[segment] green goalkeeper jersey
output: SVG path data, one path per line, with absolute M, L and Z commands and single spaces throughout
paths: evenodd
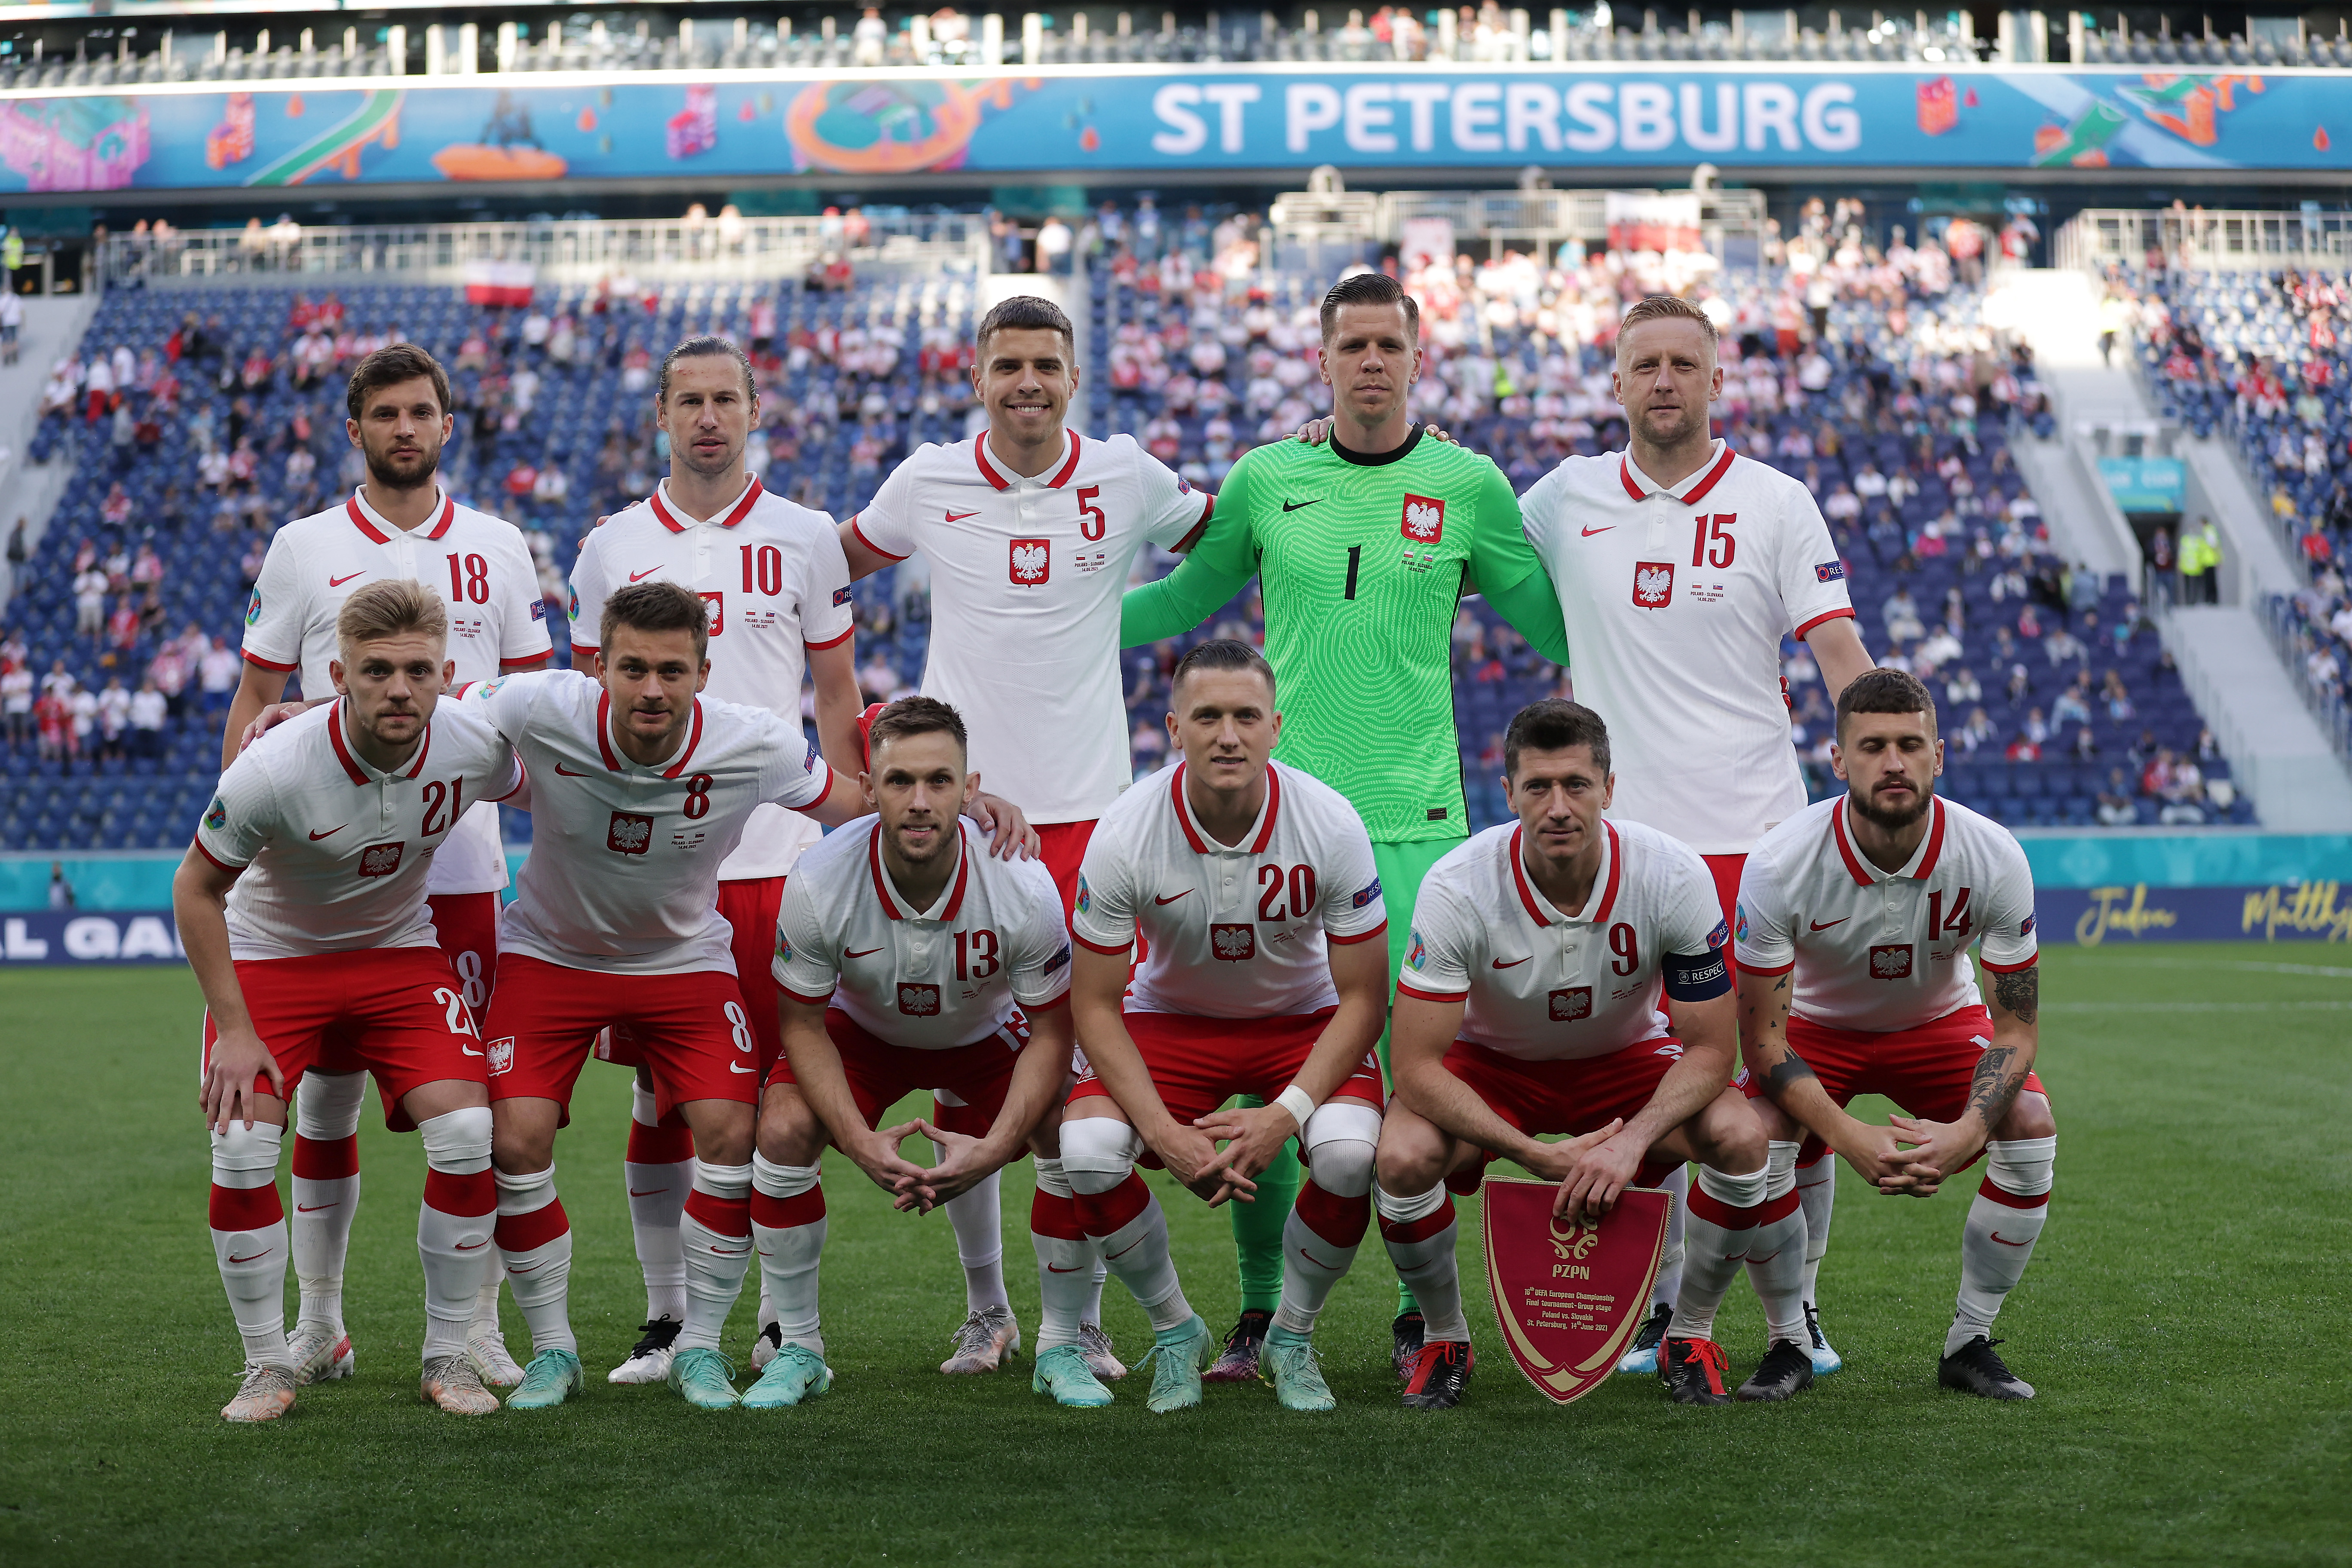
M 1123 604 L 1122 643 L 1129 646 L 1181 635 L 1234 597 L 1254 573 L 1261 578 L 1268 658 L 1277 675 L 1283 730 L 1275 755 L 1336 787 L 1353 804 L 1375 842 L 1455 839 L 1468 833 L 1452 688 L 1451 630 L 1461 595 L 1482 592 L 1541 653 L 1563 665 L 1569 657 L 1558 596 L 1523 534 L 1517 496 L 1490 458 L 1423 436 L 1419 426 L 1400 449 L 1374 457 L 1286 439 L 1245 453 L 1218 490 L 1211 521 L 1185 563 L 1166 579 L 1129 591 Z

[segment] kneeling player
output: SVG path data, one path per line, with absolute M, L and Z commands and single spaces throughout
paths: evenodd
M 1381 1086 L 1371 1047 L 1380 1034 L 1387 988 L 1384 908 L 1368 834 L 1346 798 L 1311 776 L 1268 760 L 1279 731 L 1273 670 L 1253 647 L 1223 639 L 1193 647 L 1172 674 L 1170 727 L 1182 761 L 1133 786 L 1099 822 L 1084 858 L 1073 928 L 1080 946 L 1072 983 L 1076 1027 L 1090 1065 L 1065 1109 L 1060 1147 L 1082 1226 L 1150 1316 L 1158 1339 L 1150 1408 L 1159 1413 L 1200 1404 L 1202 1367 L 1216 1347 L 1178 1286 L 1163 1213 L 1132 1166 L 1145 1149 L 1212 1205 L 1245 1194 L 1287 1138 L 1299 1135 L 1312 1172 L 1286 1223 L 1282 1294 L 1263 1358 L 1286 1408 L 1323 1411 L 1334 1407 L 1309 1337 L 1322 1304 L 1349 1265 L 1369 1223 L 1371 1161 L 1380 1132 Z M 1039 1364 L 1039 1384 L 1063 1404 L 1106 1404 L 1108 1392 L 1071 1366 L 1066 1378 Z M 1129 986 L 1127 953 L 1140 933 L 1148 951 Z M 1270 1103 L 1217 1113 L 1237 1093 Z
M 2054 1171 L 2055 1121 L 2033 1067 L 2038 1048 L 2038 959 L 2032 874 L 2021 846 L 2001 826 L 1933 793 L 1943 758 L 1931 695 L 1909 673 L 1880 668 L 1857 677 L 1839 696 L 1833 764 L 1848 793 L 1810 806 L 1764 836 L 1742 873 L 1737 948 L 1746 1088 L 1773 1130 L 1775 1168 L 1796 1157 L 1801 1134 L 1809 1162 L 1825 1143 L 1885 1192 L 1929 1196 L 1982 1155 L 1988 1168 L 1963 1229 L 1960 1288 L 1938 1369 L 1942 1385 L 2000 1400 L 2033 1397 L 1993 1350 L 1990 1331 L 2003 1300 L 2021 1279 L 2044 1222 Z M 1843 1107 L 1862 1093 L 1885 1094 L 1906 1111 L 1883 1128 L 1855 1120 Z M 1979 992 L 1967 950 L 1979 936 L 1993 994 L 1989 1010 Z
M 770 1075 L 761 1110 L 751 1215 L 779 1350 L 742 1399 L 747 1407 L 793 1405 L 829 1388 L 818 1310 L 818 1266 L 827 1230 L 819 1156 L 829 1140 L 907 1208 L 952 1205 L 1019 1153 L 1069 1083 L 1068 945 L 1056 886 L 1042 861 L 995 859 L 961 815 L 976 795 L 961 719 L 948 703 L 918 696 L 884 708 L 872 722 L 865 797 L 878 814 L 835 834 L 803 856 L 783 890 L 773 958 L 784 1054 Z M 1044 1226 L 1059 1166 L 1050 1129 L 1036 1139 L 1039 1272 L 1046 1312 L 1038 1342 L 1039 1367 L 1082 1356 L 1078 1316 L 1092 1295 L 1090 1260 Z M 968 1320 L 947 1371 L 993 1370 L 1020 1343 L 999 1260 L 967 1273 Z M 879 1114 L 918 1088 L 934 1091 L 936 1120 L 876 1131 Z M 920 1131 L 941 1147 L 940 1163 L 927 1170 L 900 1157 L 900 1140 Z
M 422 1395 L 446 1411 L 480 1415 L 499 1408 L 465 1352 L 496 1205 L 483 1053 L 458 981 L 424 905 L 429 867 L 469 804 L 504 799 L 522 782 L 513 752 L 479 717 L 437 700 L 453 667 L 446 658 L 447 616 L 439 597 L 413 581 L 385 580 L 357 589 L 339 607 L 338 658 L 328 668 L 341 700 L 317 707 L 247 749 L 228 767 L 173 884 L 176 925 L 207 1004 L 202 1104 L 212 1128 L 211 1225 L 217 1262 L 247 1352 L 245 1381 L 222 1415 L 232 1422 L 270 1421 L 293 1405 L 297 1365 L 287 1343 L 282 1306 L 289 1238 L 275 1181 L 289 1094 L 331 1044 L 338 1065 L 373 1071 L 391 1128 L 419 1131 L 429 1164 L 417 1234 L 427 1293 Z
M 1561 1184 L 1555 1208 L 1572 1221 L 1597 1222 L 1629 1185 L 1653 1186 L 1686 1160 L 1703 1163 L 1685 1219 L 1685 1268 L 1665 1339 L 1661 1376 L 1679 1404 L 1727 1404 L 1726 1355 L 1710 1336 L 1718 1304 L 1744 1259 L 1766 1311 L 1770 1346 L 1738 1398 L 1785 1400 L 1811 1382 L 1800 1293 L 1804 1226 L 1790 1174 L 1769 1175 L 1764 1126 L 1729 1082 L 1737 1052 L 1734 1005 L 1721 950 L 1727 938 L 1706 863 L 1682 842 L 1642 824 L 1604 820 L 1612 788 L 1606 727 L 1589 708 L 1552 699 L 1522 710 L 1506 734 L 1506 785 L 1518 822 L 1486 829 L 1437 862 L 1421 889 L 1391 1034 L 1396 1094 L 1379 1147 L 1377 1202 L 1391 1258 L 1427 1313 L 1424 1342 L 1402 1396 L 1408 1407 L 1445 1408 L 1459 1403 L 1473 1363 L 1456 1266 L 1452 1184 L 1469 1191 L 1487 1160 L 1502 1154 Z M 1674 1001 L 1678 1040 L 1660 1007 L 1661 991 Z M 1538 1142 L 1542 1133 L 1576 1134 L 1570 1142 Z

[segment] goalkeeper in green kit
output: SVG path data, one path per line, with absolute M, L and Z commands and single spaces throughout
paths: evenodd
M 1232 600 L 1255 574 L 1261 578 L 1268 658 L 1278 677 L 1284 723 L 1275 756 L 1341 791 L 1369 828 L 1386 900 L 1391 984 L 1410 940 L 1414 898 L 1425 870 L 1468 836 L 1450 663 L 1452 627 L 1462 595 L 1480 593 L 1543 656 L 1564 666 L 1570 658 L 1559 596 L 1522 531 L 1517 496 L 1491 459 L 1431 437 L 1408 418 L 1408 387 L 1420 375 L 1419 309 L 1393 278 L 1366 272 L 1341 279 L 1321 303 L 1320 377 L 1331 388 L 1333 421 L 1328 444 L 1283 441 L 1248 451 L 1220 486 L 1207 529 L 1174 574 L 1124 595 L 1121 642 L 1129 647 L 1183 635 Z M 1260 1346 L 1277 1309 L 1285 1220 L 1299 1184 L 1297 1159 L 1288 1150 L 1257 1179 L 1255 1202 L 1232 1205 L 1244 1310 L 1207 1381 L 1254 1378 Z M 1422 1346 L 1422 1315 L 1402 1284 L 1392 1351 L 1402 1377 Z

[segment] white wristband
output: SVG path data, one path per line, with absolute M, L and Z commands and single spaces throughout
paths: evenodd
M 1285 1109 L 1292 1115 L 1297 1125 L 1302 1130 L 1317 1108 L 1314 1100 L 1294 1082 L 1283 1090 L 1272 1103 Z

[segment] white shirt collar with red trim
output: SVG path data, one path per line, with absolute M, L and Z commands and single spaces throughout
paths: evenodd
M 1572 916 L 1561 913 L 1527 875 L 1524 855 L 1524 826 L 1514 827 L 1509 840 L 1508 854 L 1515 888 L 1523 908 L 1539 929 L 1565 923 L 1585 923 L 1597 926 L 1606 921 L 1613 910 L 1621 881 L 1622 854 L 1615 826 L 1603 817 L 1602 865 L 1595 871 L 1596 897 L 1589 893 L 1584 913 Z
M 1631 499 L 1640 501 L 1659 494 L 1682 504 L 1696 504 L 1717 485 L 1737 458 L 1725 440 L 1718 438 L 1713 444 L 1708 458 L 1695 474 L 1683 480 L 1681 490 L 1657 483 L 1631 461 L 1630 447 L 1621 457 L 1621 482 Z
M 647 502 L 656 518 L 671 532 L 681 533 L 690 527 L 707 524 L 730 529 L 738 525 L 749 513 L 763 492 L 761 479 L 755 475 L 750 477 L 745 489 L 738 499 L 709 520 L 697 520 L 677 510 L 668 496 L 666 479 L 658 481 Z
M 350 714 L 350 702 L 348 697 L 338 700 L 328 722 L 331 741 L 339 761 L 355 787 L 382 783 L 396 778 L 414 780 L 422 773 L 430 748 L 432 729 L 429 720 L 412 759 L 405 766 L 380 772 L 362 757 L 344 733 Z
M 882 861 L 879 850 L 883 830 L 878 821 L 868 840 L 869 868 L 877 900 L 888 919 L 894 921 L 910 920 L 940 922 L 952 921 L 959 914 L 969 881 L 971 856 L 963 827 L 964 818 L 956 818 L 958 867 L 951 881 L 929 910 L 917 910 L 900 895 Z
M 597 736 L 601 757 L 608 771 L 622 772 L 638 765 L 629 762 L 617 749 L 613 728 L 610 692 L 600 690 L 597 719 Z M 673 762 L 647 765 L 646 771 L 659 769 L 660 776 L 668 780 L 681 776 L 699 743 L 704 726 L 703 705 L 698 696 L 683 745 Z
M 1882 870 L 1860 853 L 1847 822 L 1851 795 L 1840 798 L 1831 816 L 1832 837 L 1850 876 L 1859 888 L 1898 879 L 1926 880 L 1933 874 L 1939 858 L 1946 834 L 1947 818 L 1944 805 L 1939 796 L 1930 796 L 1931 822 L 1927 832 L 1909 861 L 1900 869 L 1890 872 Z
M 415 535 L 418 531 L 403 529 L 388 521 L 366 501 L 362 486 L 347 500 L 346 510 L 353 524 L 373 543 L 385 544 L 400 534 Z M 454 521 L 455 500 L 436 485 L 436 508 L 426 525 L 422 525 L 422 537 L 436 542 L 446 534 Z
M 1226 846 L 1213 839 L 1200 826 L 1193 814 L 1183 784 L 1188 763 L 1179 763 L 1171 780 L 1171 801 L 1181 826 L 1192 851 L 1200 855 L 1232 853 L 1263 854 L 1271 841 L 1277 822 L 1280 800 L 1280 784 L 1277 771 L 1269 763 L 1266 769 L 1267 794 L 1253 829 L 1245 837 L 1246 846 Z
M 1024 477 L 1007 473 L 989 452 L 989 436 L 984 432 L 975 437 L 973 443 L 976 464 L 982 475 L 995 489 L 1002 491 L 1023 486 L 1037 486 L 1057 489 L 1065 485 L 1074 473 L 1078 462 L 1083 439 L 1076 430 L 1066 430 L 1066 442 L 1062 457 L 1037 476 Z

